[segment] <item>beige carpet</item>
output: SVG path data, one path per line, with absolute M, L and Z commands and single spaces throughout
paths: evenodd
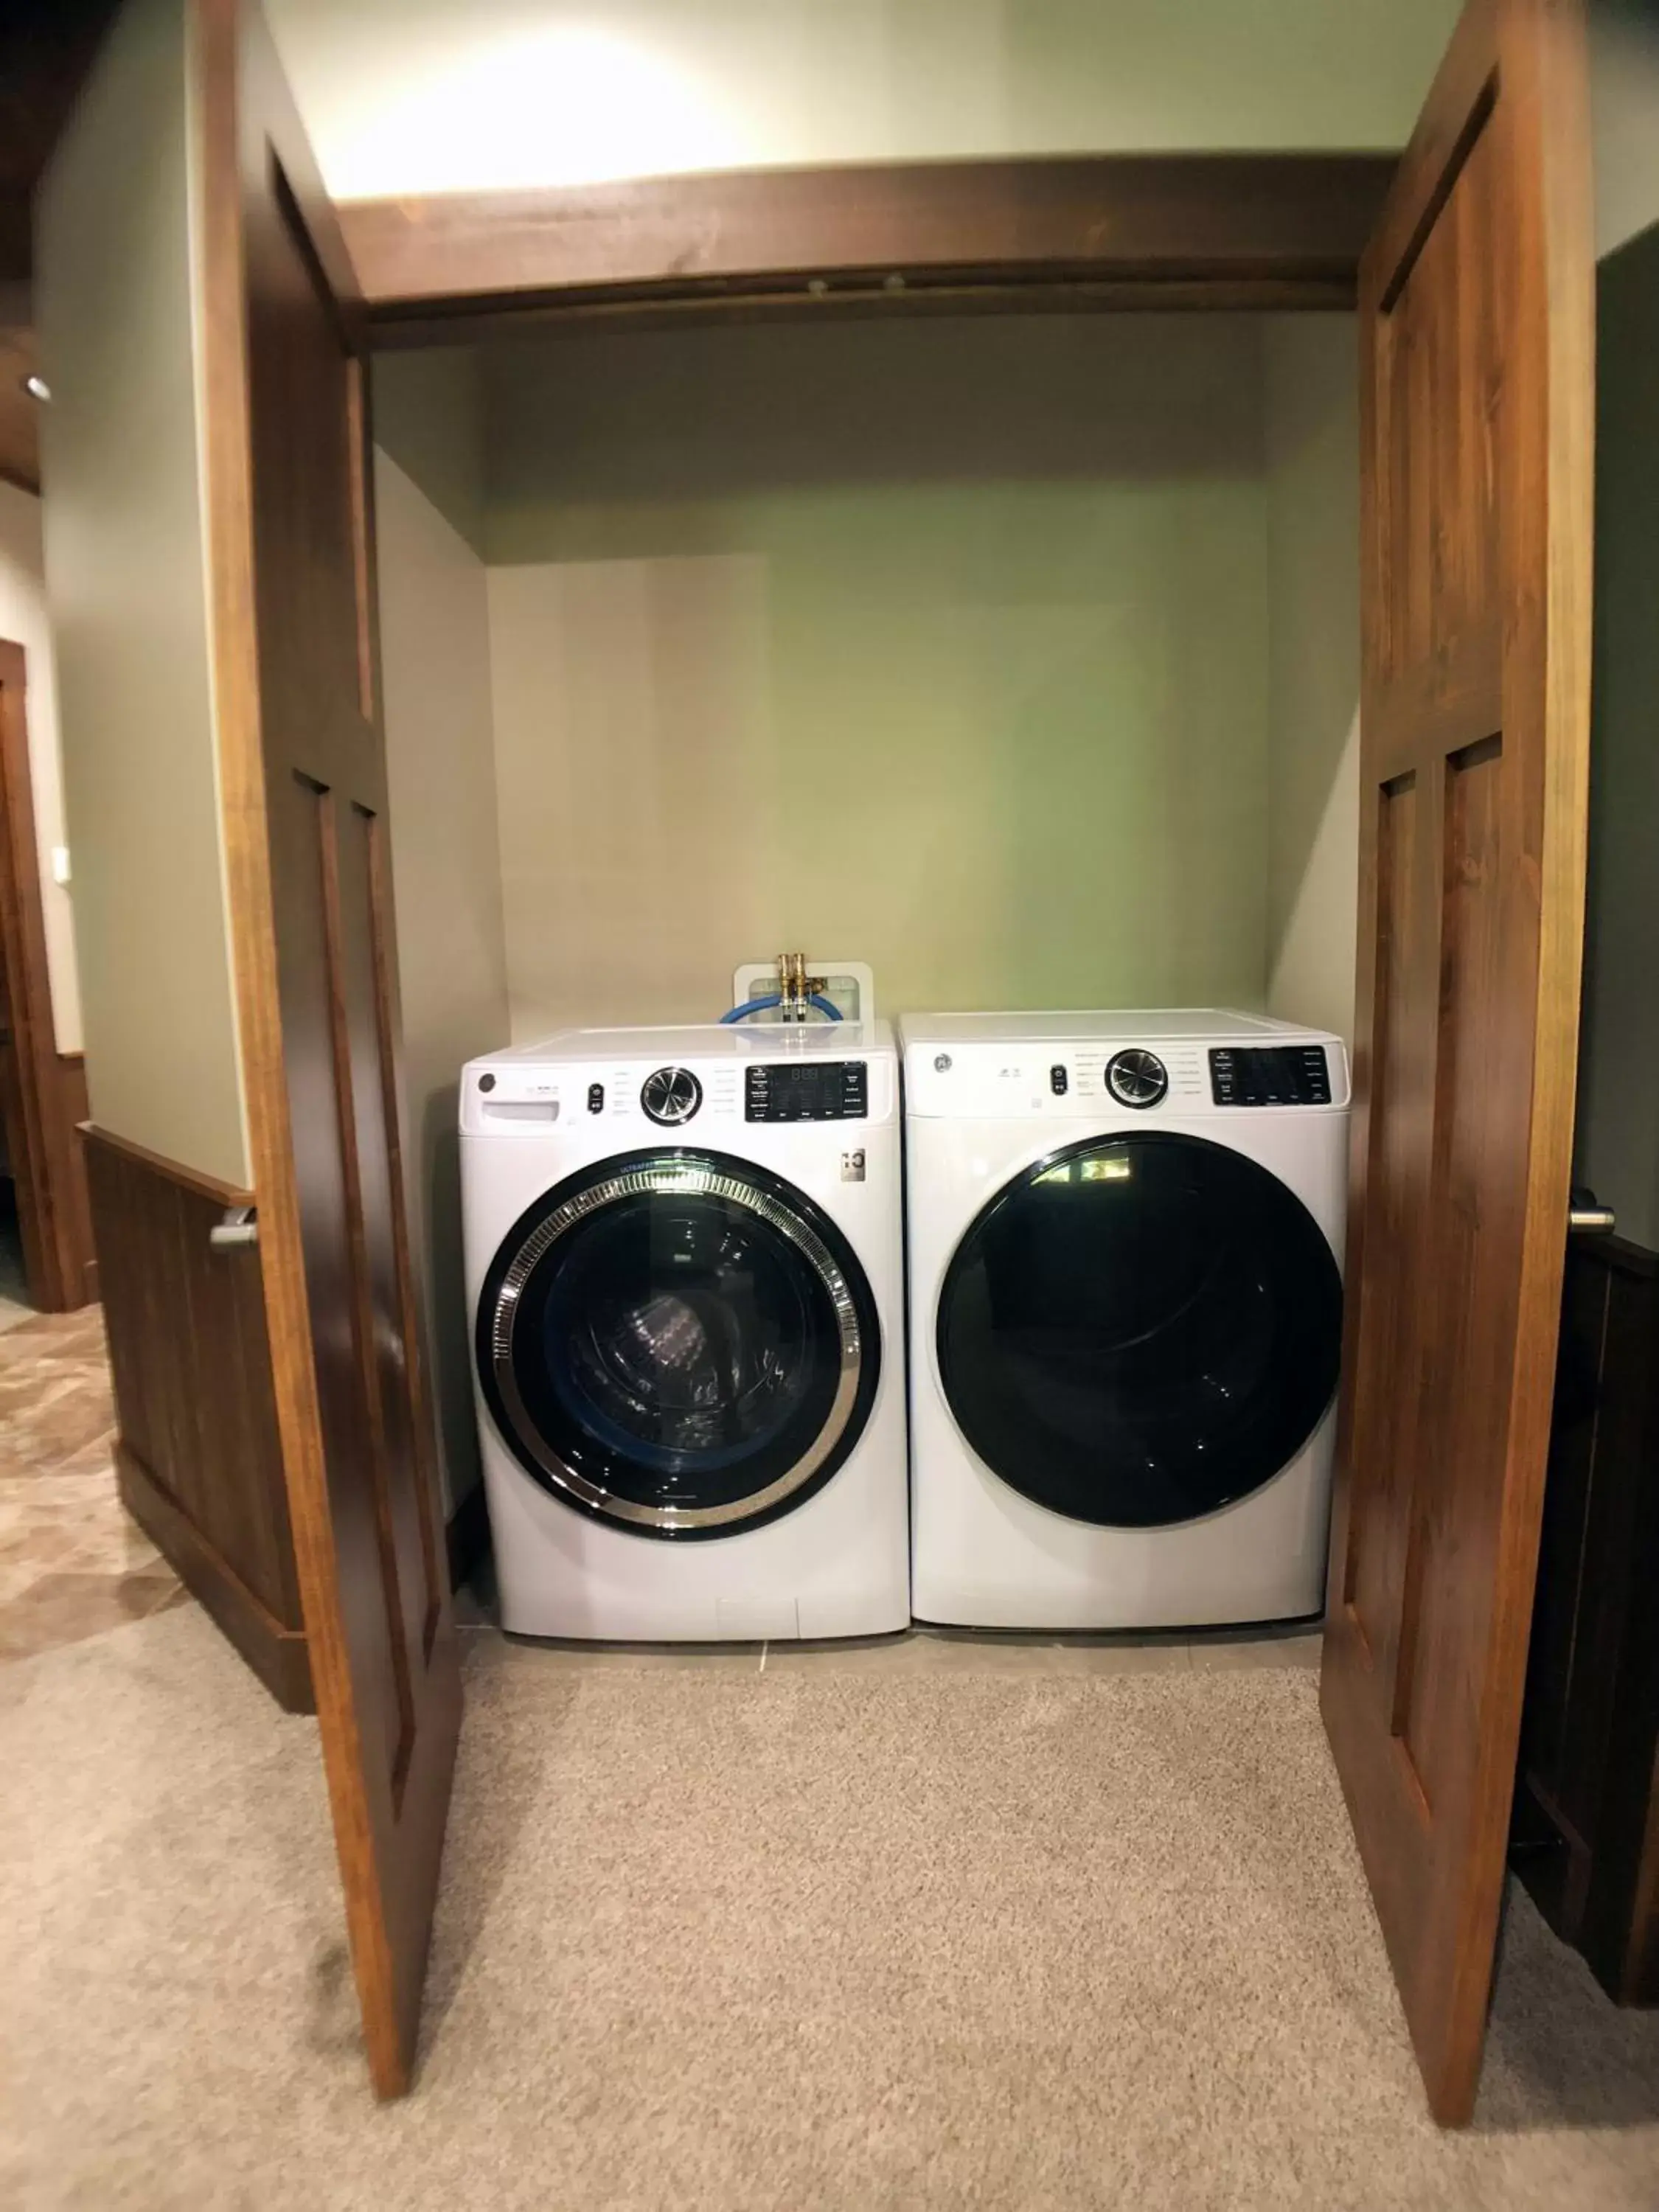
M 1480 2124 L 1457 2138 L 1427 2123 L 1318 1723 L 1309 1672 L 895 1671 L 808 1662 L 766 1671 L 558 1668 L 481 1632 L 471 1638 L 469 1713 L 421 2084 L 404 2105 L 375 2110 L 358 2056 L 312 1727 L 279 1717 L 192 1607 L 0 1673 L 1 2199 L 9 2205 L 655 2212 L 940 2208 L 1498 2212 L 1659 2206 L 1659 2021 L 1615 2014 L 1522 1902 L 1513 1905 Z

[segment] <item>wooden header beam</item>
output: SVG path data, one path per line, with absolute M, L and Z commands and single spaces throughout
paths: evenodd
M 380 345 L 421 344 L 478 335 L 478 326 L 537 321 L 927 307 L 1353 307 L 1358 259 L 1397 167 L 1389 155 L 1113 155 L 738 171 L 576 187 L 343 203 L 337 210 Z

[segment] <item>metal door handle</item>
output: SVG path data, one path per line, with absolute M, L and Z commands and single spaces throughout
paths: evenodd
M 210 1244 L 216 1250 L 256 1245 L 258 1241 L 258 1230 L 255 1208 L 252 1206 L 239 1206 L 228 1209 L 220 1221 L 210 1229 Z
M 1596 1235 L 1613 1234 L 1617 1228 L 1614 1210 L 1590 1200 L 1585 1203 L 1571 1206 L 1569 1216 L 1569 1232 L 1574 1235 Z

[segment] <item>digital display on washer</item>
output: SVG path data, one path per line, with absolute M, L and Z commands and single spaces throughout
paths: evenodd
M 752 1064 L 745 1069 L 744 1118 L 750 1122 L 784 1122 L 865 1119 L 868 1111 L 868 1064 L 856 1061 L 829 1062 L 801 1060 L 772 1064 Z
M 1213 1102 L 1219 1106 L 1323 1105 L 1331 1103 L 1330 1078 L 1325 1048 L 1318 1044 L 1290 1046 L 1212 1048 L 1209 1054 Z

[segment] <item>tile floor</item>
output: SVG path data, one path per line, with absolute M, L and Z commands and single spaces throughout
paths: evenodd
M 113 1415 L 100 1307 L 64 1315 L 27 1314 L 14 1322 L 0 1313 L 0 1662 L 84 1638 L 183 1601 L 185 1595 L 176 1577 L 119 1503 L 112 1464 Z

